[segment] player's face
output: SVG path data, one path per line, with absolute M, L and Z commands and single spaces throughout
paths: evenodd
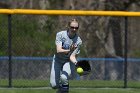
M 74 36 L 77 32 L 79 27 L 78 25 L 80 25 L 76 22 L 72 22 L 70 25 L 70 31 L 69 32 L 70 36 Z

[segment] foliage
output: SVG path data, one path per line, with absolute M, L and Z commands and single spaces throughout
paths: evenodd
M 65 0 L 58 0 L 60 1 L 53 0 L 49 0 L 51 7 L 49 8 L 54 9 L 59 9 L 64 6 L 63 3 L 64 5 Z M 60 5 L 60 7 L 59 7 L 55 5 Z
M 12 55 L 15 56 L 51 56 L 54 54 L 55 50 L 55 39 L 56 29 L 58 24 L 57 23 L 57 16 L 48 16 L 46 21 L 42 28 L 40 28 L 42 24 L 39 24 L 38 22 L 38 18 L 31 15 L 25 16 L 26 15 L 21 16 L 17 15 L 13 15 L 15 16 L 12 16 Z M 1 24 L 3 21 L 3 25 L 2 23 L 1 26 L 5 25 L 5 28 L 1 29 L 0 34 L 1 32 L 0 37 L 1 35 L 0 40 L 1 41 L 0 48 L 1 50 L 0 55 L 4 56 L 5 55 L 6 55 L 5 49 L 8 47 L 8 31 L 6 19 L 8 17 L 4 16 L 1 16 L 3 20 L 1 20 Z M 84 48 L 82 47 L 81 47 L 81 51 L 80 56 L 82 56 L 82 54 L 85 58 Z M 45 18 L 44 19 L 45 21 Z
M 139 59 L 140 55 L 140 50 L 134 50 L 133 52 L 133 56 L 136 57 L 138 57 Z
M 0 32 L 0 55 L 7 55 L 8 41 L 8 32 L 7 19 L 8 17 L 4 15 L 0 15 L 0 29 L 1 27 Z
M 13 50 L 13 54 L 16 56 L 47 56 L 52 55 L 53 52 L 55 47 L 54 44 L 54 40 L 55 38 L 53 30 L 54 30 L 53 26 L 51 25 L 54 25 L 53 20 L 52 18 L 48 18 L 48 19 L 42 29 L 44 30 L 42 32 L 40 28 L 39 27 L 43 24 L 38 24 L 38 20 L 35 18 L 31 16 L 23 16 L 25 17 L 18 16 L 14 16 L 13 25 L 12 23 L 13 27 L 13 37 L 12 39 L 13 43 L 12 41 L 13 47 L 12 45 Z

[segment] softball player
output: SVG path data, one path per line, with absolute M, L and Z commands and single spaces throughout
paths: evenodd
M 56 52 L 53 58 L 52 67 L 51 69 L 50 80 L 51 87 L 55 89 L 58 89 L 57 93 L 68 93 L 69 91 L 69 76 L 71 75 L 71 71 L 70 62 L 74 63 L 76 65 L 77 62 L 76 55 L 79 54 L 80 50 L 80 45 L 81 47 L 82 42 L 81 38 L 77 35 L 78 27 L 79 29 L 79 23 L 75 20 L 77 19 L 73 19 L 73 20 L 69 22 L 69 26 L 68 30 L 64 31 L 61 31 L 56 34 L 56 38 L 55 42 L 56 46 Z

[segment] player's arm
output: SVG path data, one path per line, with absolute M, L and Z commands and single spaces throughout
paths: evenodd
M 76 65 L 77 63 L 76 54 L 71 54 L 70 59 L 70 61 Z
M 77 57 L 77 53 L 78 55 L 80 51 L 79 47 L 80 48 L 79 46 L 75 48 L 70 56 L 70 61 L 76 65 L 78 61 L 77 60 L 76 55 Z
M 68 53 L 70 50 L 63 49 L 62 46 L 63 45 L 58 45 L 60 44 L 56 45 L 56 49 L 57 53 Z
M 71 55 L 70 56 L 70 61 L 76 65 L 78 61 L 77 60 L 76 56 L 80 53 L 80 47 L 82 43 L 83 42 L 78 42 L 80 43 L 76 46 L 77 47 L 73 46 L 74 48 L 75 49 L 71 51 L 73 51 Z
M 65 49 L 63 49 L 62 46 L 62 41 L 63 43 L 62 38 L 62 33 L 57 33 L 56 36 L 56 41 L 55 39 L 56 47 L 56 52 L 59 53 L 67 53 L 71 50 Z

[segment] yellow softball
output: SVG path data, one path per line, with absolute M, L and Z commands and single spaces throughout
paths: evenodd
M 82 74 L 83 72 L 83 70 L 80 66 L 79 68 L 78 66 L 77 71 L 78 74 Z

